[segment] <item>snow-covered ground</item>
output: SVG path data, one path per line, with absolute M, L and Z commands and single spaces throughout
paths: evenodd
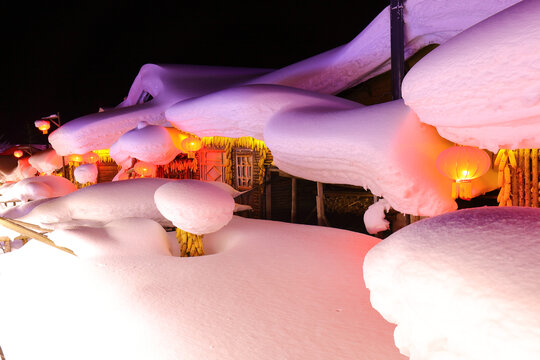
M 234 217 L 226 227 L 203 238 L 208 255 L 194 258 L 181 258 L 170 256 L 169 245 L 178 246 L 175 240 L 169 241 L 164 230 L 152 220 L 139 218 L 118 220 L 99 228 L 87 227 L 54 231 L 51 237 L 57 244 L 71 248 L 79 257 L 73 256 L 33 241 L 16 251 L 0 257 L 0 280 L 3 302 L 18 310 L 2 312 L 0 324 L 0 344 L 8 360 L 27 359 L 172 359 L 365 359 L 380 360 L 405 359 L 393 345 L 393 328 L 369 305 L 369 294 L 363 283 L 362 264 L 364 255 L 379 239 L 347 231 Z

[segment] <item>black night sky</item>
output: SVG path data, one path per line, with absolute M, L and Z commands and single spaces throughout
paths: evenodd
M 254 1 L 249 5 L 232 2 L 179 2 L 175 4 L 122 2 L 112 1 L 73 2 L 69 5 L 57 5 L 42 1 L 37 5 L 24 2 L 2 9 L 3 52 L 1 69 L 2 91 L 0 105 L 0 140 L 12 143 L 46 143 L 46 137 L 33 127 L 33 121 L 59 111 L 63 122 L 97 111 L 99 107 L 112 107 L 121 102 L 141 66 L 147 63 L 197 64 L 210 65 L 279 68 L 325 51 L 350 41 L 367 26 L 372 19 L 390 3 L 384 0 L 335 2 L 265 1 Z

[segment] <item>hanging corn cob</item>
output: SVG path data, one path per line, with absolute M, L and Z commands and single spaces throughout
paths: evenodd
M 179 242 L 180 246 L 180 257 L 187 257 L 200 256 L 204 255 L 203 245 L 202 243 L 203 235 L 196 235 L 182 230 L 178 228 L 176 230 L 176 236 Z
M 539 201 L 539 189 L 538 166 L 539 157 L 538 153 L 538 149 L 523 149 L 513 150 L 501 149 L 498 154 L 495 160 L 494 165 L 499 167 L 498 178 L 498 183 L 501 188 L 498 198 L 499 206 L 515 206 L 538 207 Z

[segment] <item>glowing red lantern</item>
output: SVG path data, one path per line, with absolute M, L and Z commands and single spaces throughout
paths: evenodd
M 77 165 L 78 167 L 79 163 L 83 162 L 83 156 L 79 154 L 73 154 L 69 156 L 69 161 L 75 163 L 76 167 Z
M 21 158 L 24 154 L 22 150 L 15 150 L 13 154 L 16 158 Z
M 83 158 L 84 162 L 92 164 L 94 164 L 99 161 L 99 155 L 93 152 L 89 152 L 85 154 L 84 154 L 82 158 Z
M 35 125 L 38 129 L 42 131 L 43 134 L 47 134 L 50 127 L 50 122 L 47 120 L 37 120 L 36 122 L 35 120 Z
M 452 187 L 452 196 L 454 199 L 459 198 L 466 200 L 470 200 L 472 196 L 471 185 L 471 180 L 480 177 L 488 171 L 491 165 L 491 161 L 489 155 L 485 152 L 477 148 L 468 146 L 454 146 L 443 151 L 437 156 L 436 165 L 439 171 L 446 176 L 454 180 Z
M 142 177 L 153 177 L 156 171 L 157 167 L 156 165 L 150 163 L 139 161 L 135 164 L 134 169 L 134 171 Z
M 194 158 L 195 154 L 195 152 L 199 150 L 202 146 L 202 142 L 199 138 L 191 136 L 185 139 L 181 142 L 181 146 L 183 150 L 187 153 L 189 158 Z

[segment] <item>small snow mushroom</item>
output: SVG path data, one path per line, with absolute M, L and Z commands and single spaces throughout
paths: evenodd
M 98 172 L 98 167 L 94 164 L 84 164 L 75 168 L 74 172 L 74 176 L 76 181 L 81 184 L 89 183 L 93 183 L 93 184 L 97 182 Z
M 158 188 L 153 196 L 158 209 L 164 217 L 168 219 L 178 228 L 191 233 L 199 235 L 215 232 L 227 224 L 232 218 L 233 212 L 235 205 L 233 198 L 230 193 L 220 188 L 206 182 L 195 180 L 180 180 L 165 184 Z

